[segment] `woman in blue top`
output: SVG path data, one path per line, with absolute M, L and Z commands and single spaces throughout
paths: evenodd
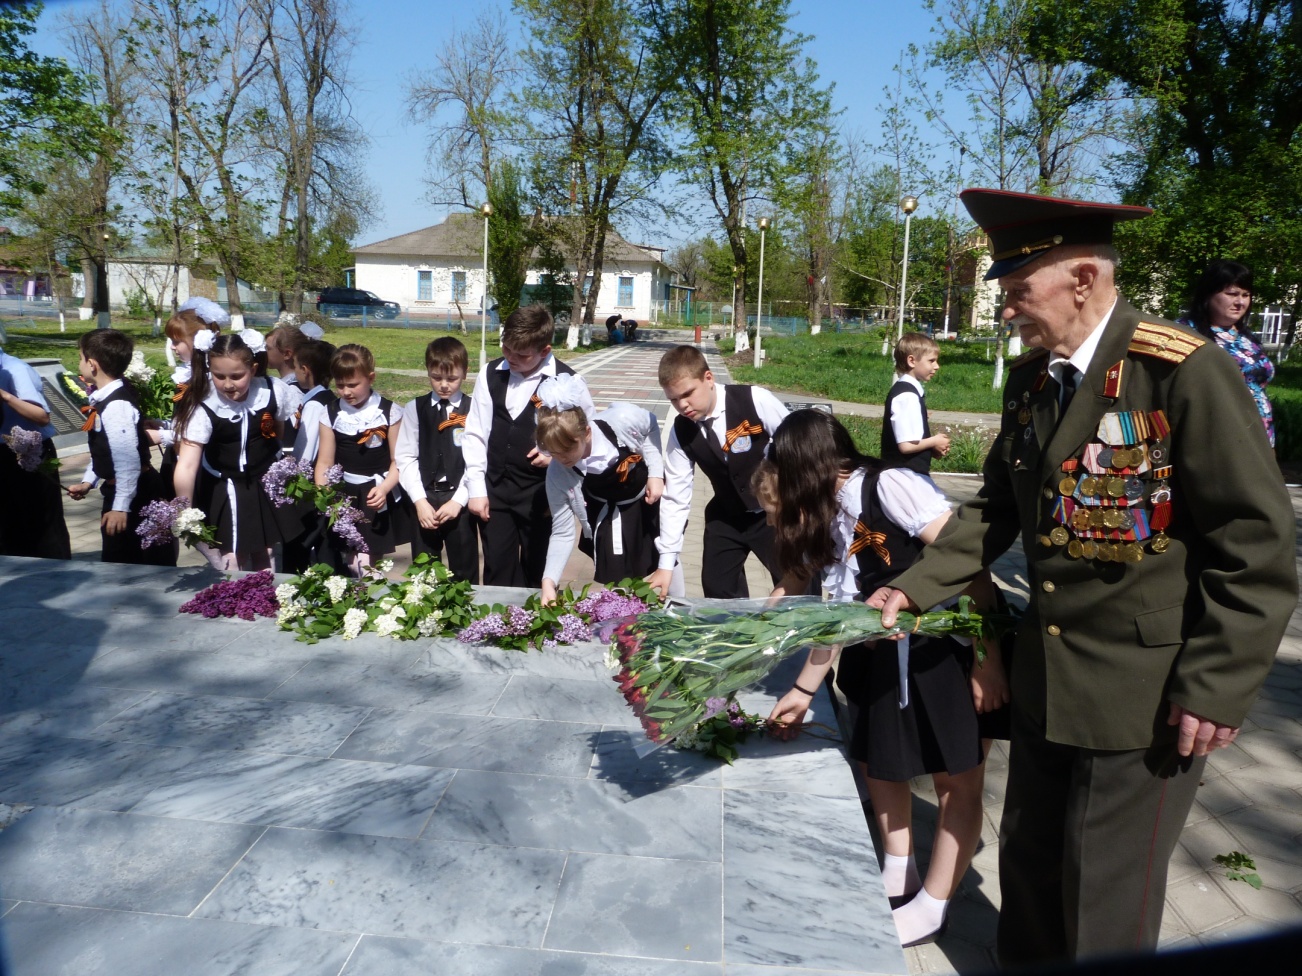
M 1252 271 L 1244 265 L 1230 260 L 1218 259 L 1211 262 L 1196 285 L 1187 315 L 1178 321 L 1206 336 L 1231 355 L 1239 365 L 1263 421 L 1271 446 L 1276 445 L 1272 408 L 1265 389 L 1274 375 L 1275 367 L 1248 326 L 1253 287 Z

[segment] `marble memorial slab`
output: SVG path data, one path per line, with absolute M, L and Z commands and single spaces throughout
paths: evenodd
M 848 976 L 905 972 L 850 768 L 838 741 L 751 742 L 733 767 L 669 748 L 637 756 L 641 733 L 605 669 L 603 649 L 591 643 L 530 654 L 464 645 L 449 639 L 401 642 L 370 635 L 307 646 L 269 621 L 202 620 L 174 610 L 215 574 L 0 558 L 0 606 L 13 618 L 0 649 L 0 803 L 14 814 L 0 824 L 0 925 L 14 976 L 289 974 L 501 976 Z M 747 709 L 765 713 L 791 683 L 791 665 L 743 697 Z M 830 725 L 830 699 L 820 690 L 812 714 Z M 523 591 L 492 591 L 488 599 L 521 603 Z

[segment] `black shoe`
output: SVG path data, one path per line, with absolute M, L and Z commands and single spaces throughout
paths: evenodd
M 948 924 L 948 918 L 946 915 L 939 928 L 930 933 L 903 945 L 902 948 L 908 948 L 915 947 L 920 945 L 933 943 L 945 935 Z

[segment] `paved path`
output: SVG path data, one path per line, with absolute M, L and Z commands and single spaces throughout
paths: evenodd
M 1236 745 L 1213 756 L 1171 867 L 1162 945 L 1172 948 L 1236 937 L 1283 925 L 1302 925 L 1302 614 L 1296 611 L 1274 667 Z M 914 973 L 980 972 L 992 967 L 996 915 L 1000 901 L 997 873 L 997 828 L 1002 808 L 1007 762 L 1006 747 L 997 743 L 987 764 L 985 821 L 981 847 L 952 907 L 948 934 L 940 943 L 905 952 Z M 671 343 L 652 339 L 578 358 L 574 365 L 587 380 L 599 407 L 620 398 L 654 409 L 665 427 L 667 408 L 655 378 L 656 363 Z M 66 503 L 78 558 L 97 558 L 98 535 L 96 503 Z M 708 481 L 699 478 L 684 556 L 689 594 L 699 594 L 699 530 L 702 510 L 709 496 Z M 1230 882 L 1212 858 L 1236 850 L 1254 857 L 1264 884 L 1260 892 L 1241 882 Z M 914 782 L 920 859 L 925 863 L 934 825 L 935 799 L 928 780 Z M 1026 598 L 1022 552 L 1016 547 L 995 565 L 996 574 L 1014 600 Z M 971 476 L 939 475 L 936 480 L 957 501 L 976 493 L 980 479 Z M 753 595 L 765 592 L 767 575 L 753 559 L 748 572 Z M 717 375 L 726 378 L 724 362 L 707 342 L 707 354 Z M 835 403 L 838 412 L 874 412 L 881 408 Z M 64 483 L 79 481 L 80 469 L 69 461 L 64 468 Z M 1295 512 L 1302 521 L 1302 489 L 1292 487 Z M 582 563 L 572 561 L 569 571 L 580 579 Z

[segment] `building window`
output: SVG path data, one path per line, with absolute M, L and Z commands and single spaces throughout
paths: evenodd
M 618 280 L 618 306 L 623 307 L 629 307 L 633 306 L 633 278 L 630 276 L 621 276 Z
M 466 272 L 462 271 L 454 271 L 451 275 L 451 289 L 452 293 L 451 300 L 455 303 L 464 303 L 467 299 L 467 285 Z
M 429 302 L 433 300 L 432 292 L 433 290 L 432 271 L 428 270 L 420 270 L 418 273 L 418 286 L 417 301 L 425 302 Z

